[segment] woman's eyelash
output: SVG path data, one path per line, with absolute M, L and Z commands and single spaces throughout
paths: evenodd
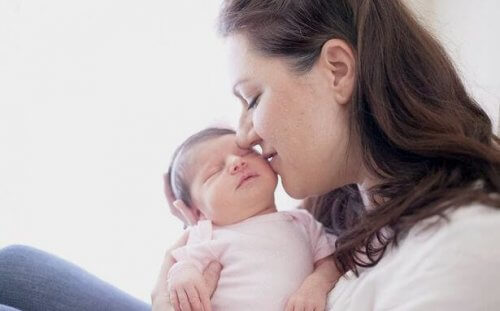
M 249 110 L 255 107 L 258 103 L 258 101 L 260 97 L 260 95 L 259 95 L 255 97 L 249 104 L 247 109 Z
M 250 149 L 246 151 L 241 155 L 243 156 L 247 156 L 255 153 L 255 151 L 251 149 Z

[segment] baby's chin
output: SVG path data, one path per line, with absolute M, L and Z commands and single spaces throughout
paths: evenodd
M 276 205 L 275 205 L 274 201 L 274 197 L 270 197 L 269 200 L 268 200 L 264 202 L 268 202 L 267 204 L 263 204 L 261 203 L 265 201 L 264 200 L 260 200 L 254 204 L 256 205 L 254 206 L 261 206 L 263 207 L 257 208 L 248 213 L 248 216 L 245 218 L 249 218 L 261 215 L 272 213 L 277 211 Z
M 271 206 L 265 209 L 263 209 L 259 211 L 251 217 L 256 216 L 272 213 L 277 212 L 276 206 L 274 205 Z
M 211 220 L 214 225 L 221 226 L 225 226 L 239 223 L 253 217 L 267 214 L 277 212 L 275 205 L 271 202 L 270 204 L 265 207 L 252 210 L 250 210 L 246 213 L 242 213 L 234 216 L 230 218 L 220 219 L 213 219 Z

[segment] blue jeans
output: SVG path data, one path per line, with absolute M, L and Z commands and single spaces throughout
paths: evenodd
M 0 249 L 0 311 L 29 310 L 47 310 L 54 311 L 65 310 L 120 311 L 151 310 L 151 306 L 131 296 L 74 265 L 57 257 L 31 247 L 14 245 Z

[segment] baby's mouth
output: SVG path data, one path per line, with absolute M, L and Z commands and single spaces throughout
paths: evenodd
M 243 184 L 247 181 L 254 178 L 258 177 L 259 175 L 255 173 L 246 173 L 241 176 L 241 177 L 236 188 L 237 190 Z

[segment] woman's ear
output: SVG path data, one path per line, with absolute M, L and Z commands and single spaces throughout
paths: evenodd
M 329 85 L 333 91 L 333 95 L 337 103 L 346 104 L 351 101 L 355 83 L 355 70 L 356 70 L 354 53 L 350 46 L 345 41 L 338 39 L 329 39 L 323 46 L 320 55 L 318 64 L 326 75 Z
M 198 221 L 200 219 L 201 213 L 197 208 L 193 207 L 189 207 L 181 200 L 177 200 L 173 202 L 173 204 L 176 210 L 182 215 L 184 219 L 185 225 L 192 226 L 190 225 L 195 225 Z

